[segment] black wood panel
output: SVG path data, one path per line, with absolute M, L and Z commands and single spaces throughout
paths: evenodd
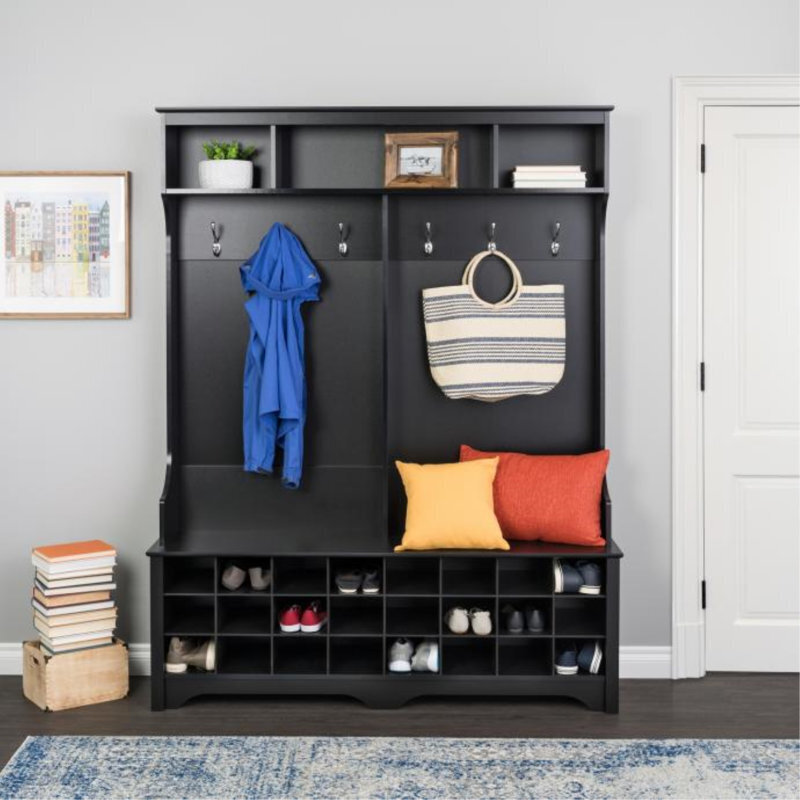
M 273 476 L 247 473 L 238 467 L 188 466 L 181 470 L 183 489 L 183 520 L 185 530 L 215 538 L 219 552 L 231 551 L 242 552 L 237 543 L 241 537 L 253 551 L 254 539 L 267 552 L 302 552 L 374 550 L 378 544 L 385 549 L 385 534 L 382 500 L 384 481 L 384 468 L 330 467 L 305 469 L 300 489 L 290 491 L 282 487 L 278 472 Z M 172 539 L 180 541 L 180 534 L 176 532 Z M 192 540 L 188 533 L 183 540 Z M 168 539 L 167 548 L 174 543 Z
M 482 197 L 466 195 L 454 197 L 428 195 L 416 197 L 404 196 L 390 197 L 389 255 L 393 260 L 417 260 L 423 257 L 425 222 L 431 223 L 434 252 L 426 261 L 464 259 L 465 263 L 478 251 L 486 248 L 491 221 L 496 223 L 496 243 L 498 248 L 514 259 L 526 260 L 545 259 L 555 262 L 594 259 L 596 228 L 594 208 L 599 198 L 591 195 L 527 195 Z M 561 223 L 559 256 L 555 258 L 551 255 L 552 229 L 556 221 Z
M 349 260 L 375 260 L 381 258 L 380 197 L 346 197 L 204 196 L 183 197 L 179 210 L 178 221 L 181 233 L 178 257 L 183 260 L 212 259 L 210 223 L 213 219 L 221 229 L 222 258 L 243 261 L 255 252 L 261 240 L 274 222 L 282 222 L 300 238 L 306 250 L 313 259 L 338 259 L 339 221 L 344 222 L 348 230 Z
M 308 384 L 308 417 L 305 440 L 305 464 L 383 464 L 382 310 L 380 304 L 383 276 L 380 262 L 341 260 L 317 263 L 322 279 L 319 302 L 303 305 L 306 334 L 306 373 Z M 183 463 L 240 465 L 243 461 L 242 440 L 242 398 L 243 368 L 249 328 L 237 261 L 180 261 L 181 277 L 181 396 L 178 417 L 182 429 Z

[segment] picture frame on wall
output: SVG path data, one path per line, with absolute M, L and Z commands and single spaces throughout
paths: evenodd
M 129 193 L 130 173 L 126 171 L 0 172 L 0 318 L 59 319 L 122 319 L 130 317 L 130 222 Z
M 456 188 L 458 184 L 458 143 L 459 135 L 457 131 L 418 133 L 393 132 L 385 134 L 385 188 Z

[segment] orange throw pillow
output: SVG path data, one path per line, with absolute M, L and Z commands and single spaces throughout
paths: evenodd
M 587 546 L 602 546 L 606 543 L 602 536 L 600 522 L 600 509 L 602 486 L 610 454 L 608 450 L 580 455 L 528 455 L 519 453 L 483 452 L 462 444 L 460 451 L 460 461 L 468 461 L 499 456 L 500 460 L 493 487 L 495 512 L 505 538 L 515 540 L 533 540 Z

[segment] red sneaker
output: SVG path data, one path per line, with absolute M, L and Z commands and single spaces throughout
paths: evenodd
M 327 621 L 327 612 L 320 610 L 320 606 L 318 602 L 314 600 L 304 611 L 300 620 L 300 630 L 305 633 L 311 633 L 320 631 Z
M 280 629 L 284 632 L 299 632 L 301 629 L 300 621 L 301 607 L 298 605 L 294 605 L 282 611 L 279 620 Z

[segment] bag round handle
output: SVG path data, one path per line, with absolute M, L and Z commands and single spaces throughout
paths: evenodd
M 518 298 L 522 290 L 523 280 L 520 272 L 514 261 L 500 250 L 486 250 L 478 253 L 470 260 L 462 276 L 462 285 L 468 286 L 471 294 L 476 301 L 492 309 L 501 309 L 512 305 Z M 477 295 L 474 288 L 474 276 L 480 263 L 488 256 L 495 256 L 501 259 L 508 267 L 512 275 L 512 286 L 508 294 L 498 302 L 492 303 L 484 300 Z

